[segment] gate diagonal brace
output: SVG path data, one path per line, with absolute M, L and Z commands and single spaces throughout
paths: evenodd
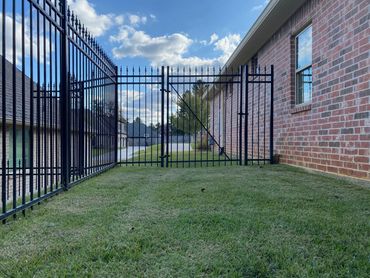
M 167 158 L 172 156 L 168 154 L 161 156 L 158 157 L 163 158 Z
M 189 110 L 194 116 L 196 119 L 206 131 L 209 136 L 210 136 L 214 143 L 218 146 L 220 155 L 224 154 L 227 159 L 230 160 L 230 158 L 226 153 L 223 146 L 222 148 L 214 137 L 204 125 L 198 117 L 191 108 L 182 97 L 170 82 L 169 84 L 179 97 L 185 104 Z

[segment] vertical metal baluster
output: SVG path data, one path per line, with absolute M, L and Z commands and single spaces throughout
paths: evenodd
M 170 96 L 169 83 L 169 68 L 167 65 L 167 74 L 166 95 L 167 100 L 166 105 L 166 144 L 166 167 L 169 167 L 169 143 L 170 145 L 169 138 L 169 113 L 170 105 L 169 100 Z
M 43 167 L 42 172 L 43 176 L 43 180 L 44 194 L 48 193 L 47 192 L 47 119 L 47 101 L 46 103 L 47 95 L 47 91 L 46 93 L 47 85 L 47 76 L 46 78 L 47 73 L 46 66 L 47 62 L 46 55 L 46 18 L 43 14 L 42 33 L 43 39 L 42 43 L 42 47 L 43 53 L 42 52 L 43 66 L 43 87 L 42 85 L 43 94 L 41 97 L 43 111 L 42 109 L 43 116 L 42 119 L 42 139 L 43 157 L 43 161 L 42 163 Z M 43 0 L 43 9 L 45 12 L 46 8 L 45 0 Z
M 128 147 L 129 140 L 128 142 L 129 136 L 129 110 L 128 112 L 129 106 L 129 101 L 128 103 L 129 98 L 128 97 L 129 91 L 128 86 L 129 88 L 128 81 L 129 81 L 128 76 L 128 67 L 126 67 L 126 110 L 127 128 L 127 140 L 126 145 L 127 143 L 126 150 L 126 165 L 128 165 L 128 151 L 129 145 Z
M 258 152 L 257 156 L 258 162 L 258 166 L 260 163 L 260 87 L 261 77 L 260 72 L 260 68 L 258 65 L 258 72 L 256 73 L 257 75 L 258 81 L 258 85 L 257 102 L 257 113 L 258 121 L 257 119 L 258 125 L 257 123 L 258 132 L 257 130 L 258 135 L 257 140 L 257 152 Z
M 212 143 L 212 166 L 216 165 L 215 164 L 215 127 L 215 109 L 216 95 L 216 90 L 215 86 L 212 86 L 212 139 L 211 137 Z M 213 78 L 215 78 L 216 74 L 214 66 L 213 69 Z
M 249 67 L 247 64 L 245 67 L 245 84 L 246 82 L 245 89 L 245 104 L 244 131 L 244 164 L 247 165 L 248 165 L 248 160 L 249 155 L 248 151 L 249 135 L 249 124 L 248 120 L 249 112 L 249 77 Z M 242 102 L 242 96 L 240 101 Z M 253 137 L 253 132 L 252 135 Z
M 138 92 L 139 96 L 138 96 L 139 114 L 138 118 L 139 120 L 139 145 L 140 147 L 142 143 L 141 130 L 141 69 L 139 66 L 138 71 Z M 138 166 L 141 166 L 140 161 L 141 163 L 141 155 L 139 155 L 138 158 Z M 141 154 L 141 151 L 139 151 L 139 154 Z M 135 90 L 132 91 L 135 92 Z
M 26 134 L 25 129 L 25 104 L 26 106 L 25 99 L 26 94 L 25 85 L 25 30 L 25 5 L 24 0 L 22 0 L 21 5 L 21 10 L 22 24 L 21 31 L 22 55 L 21 53 L 22 59 L 22 114 L 22 161 L 21 165 L 22 169 L 22 205 L 25 205 L 26 201 L 26 158 L 25 154 L 26 150 L 26 142 L 25 138 Z M 25 210 L 22 210 L 23 215 L 25 215 Z
M 164 151 L 165 153 L 164 145 L 165 141 L 164 143 L 164 115 L 165 96 L 164 81 L 164 66 L 162 66 L 161 71 L 161 167 L 163 167 L 165 166 L 164 161 Z
M 145 144 L 144 155 L 145 159 L 144 164 L 146 167 L 147 159 L 147 130 L 148 126 L 147 117 L 147 69 L 148 68 L 144 67 L 144 109 L 145 113 L 144 115 L 145 121 L 144 128 L 145 126 L 144 137 L 144 146 Z
M 210 129 L 210 125 L 209 120 L 210 122 L 209 107 L 209 87 L 207 87 L 206 90 L 206 116 L 207 114 L 206 123 L 206 127 L 207 131 L 211 130 Z M 210 140 L 209 136 L 209 132 L 207 132 L 206 133 L 206 161 L 207 161 L 206 165 L 208 168 L 209 164 L 209 148 L 210 148 L 209 144 Z M 207 76 L 206 78 L 207 84 L 210 84 L 210 75 L 209 66 L 207 66 L 206 74 Z
M 240 76 L 239 94 L 237 96 L 237 106 L 239 110 L 239 116 L 237 117 L 238 137 L 238 141 L 237 145 L 238 147 L 239 161 L 239 165 L 242 165 L 242 140 L 243 142 L 242 135 L 242 131 L 243 117 L 245 121 L 246 119 L 246 112 L 243 116 L 243 85 L 244 67 L 240 66 L 239 72 Z
M 135 92 L 135 70 L 133 67 L 132 72 L 132 114 L 133 126 L 132 124 L 133 129 L 132 133 L 133 135 L 133 139 L 132 150 L 131 154 L 132 166 L 136 165 L 135 164 L 135 159 L 134 155 L 136 139 L 137 139 L 135 133 L 135 126 L 136 122 L 135 115 L 135 100 L 134 96 Z M 139 146 L 140 144 L 140 138 L 139 140 Z
M 183 132 L 183 143 L 182 154 L 183 168 L 185 168 L 185 134 L 185 122 L 186 121 L 182 120 L 183 124 L 182 126 Z M 185 67 L 183 67 L 182 71 L 182 75 L 181 80 L 184 81 L 185 81 Z M 185 82 L 184 82 L 182 87 L 183 97 L 184 98 L 186 91 L 186 89 Z M 189 134 L 188 134 L 188 138 L 189 144 L 191 144 L 191 140 Z M 178 90 L 179 85 L 178 83 L 176 87 Z M 181 103 L 184 100 L 180 100 Z M 190 133 L 189 130 L 187 133 Z
M 179 97 L 176 93 L 176 98 L 175 102 L 176 108 L 176 146 L 176 166 L 178 169 L 179 165 L 179 116 L 178 118 L 179 112 L 178 114 L 179 107 L 178 105 Z M 179 68 L 177 65 L 177 71 L 176 69 L 177 75 L 177 83 L 179 79 Z M 179 84 L 177 84 L 176 87 L 177 92 L 179 92 Z M 172 76 L 174 75 L 173 71 L 173 67 L 171 67 L 171 74 Z M 182 141 L 183 145 L 184 145 L 184 140 Z M 174 80 L 173 77 L 172 78 L 171 80 Z M 171 87 L 173 86 L 172 84 Z
M 61 77 L 60 84 L 60 114 L 61 136 L 61 182 L 64 189 L 65 190 L 69 189 L 68 188 L 70 176 L 70 162 L 69 135 L 69 117 L 70 119 L 69 110 L 69 71 L 68 73 L 69 65 L 68 55 L 69 51 L 69 43 L 68 39 L 70 26 L 68 26 L 69 20 L 69 11 L 66 5 L 66 0 L 61 0 L 61 11 L 62 15 L 61 20 L 63 31 L 62 33 L 61 31 L 60 46 L 61 55 L 60 60 L 60 73 Z
M 254 163 L 254 147 L 255 149 L 254 142 L 254 124 L 255 126 L 254 119 L 255 117 L 254 112 L 255 100 L 255 96 L 254 91 L 255 85 L 254 80 L 255 82 L 255 76 L 253 74 L 253 68 L 251 69 L 252 71 L 252 139 L 252 155 L 252 166 Z
M 17 206 L 17 192 L 16 188 L 17 174 L 18 169 L 17 168 L 17 152 L 16 148 L 17 144 L 17 133 L 16 120 L 17 122 L 16 113 L 17 109 L 16 104 L 17 98 L 16 66 L 17 53 L 16 52 L 16 7 L 15 0 L 13 0 L 12 11 L 12 88 L 13 92 L 12 99 L 12 131 L 13 135 L 12 140 L 13 140 L 12 145 L 13 143 L 12 154 L 13 158 L 12 163 L 12 170 L 13 186 L 12 190 L 13 200 L 12 199 L 13 206 L 13 210 L 15 210 Z M 16 218 L 16 214 L 14 214 L 14 218 Z M 6 125 L 6 122 L 2 123 Z M 5 70 L 5 68 L 2 69 Z
M 153 69 L 151 66 L 150 71 L 150 112 L 151 110 L 150 115 L 151 121 L 150 119 L 151 124 L 150 133 L 151 138 L 150 141 L 150 165 L 153 166 L 153 129 L 154 125 L 153 120 L 153 83 Z
M 229 95 L 230 103 L 230 124 L 229 128 L 230 128 L 229 132 L 230 140 L 230 150 L 228 150 L 228 147 L 226 151 L 229 153 L 231 161 L 230 160 L 230 165 L 233 165 L 234 154 L 233 149 L 233 104 L 234 90 L 234 86 L 238 86 L 233 83 L 236 82 L 235 77 L 236 79 L 234 70 L 233 69 L 231 79 L 232 83 L 230 85 L 230 97 Z
M 49 102 L 49 136 L 50 136 L 49 140 L 50 158 L 49 156 L 50 166 L 49 174 L 50 178 L 50 192 L 53 192 L 54 188 L 53 186 L 54 180 L 53 174 L 54 172 L 53 168 L 54 166 L 54 161 L 53 140 L 54 136 L 53 131 L 53 117 L 54 113 L 53 106 L 53 69 L 52 48 L 52 27 L 50 19 L 49 21 L 49 90 L 48 94 Z M 49 15 L 51 19 L 52 17 L 51 8 L 50 10 L 49 8 Z
M 166 84 L 167 92 L 167 104 L 168 102 L 167 109 L 168 107 L 167 116 L 167 128 L 169 132 L 168 132 L 167 136 L 169 139 L 167 145 L 170 146 L 170 150 L 167 153 L 167 161 L 168 166 L 172 167 L 173 165 L 173 140 L 172 133 L 173 128 L 171 123 L 172 109 L 172 97 L 170 85 L 170 67 L 167 67 L 167 86 Z
M 220 83 L 220 89 L 218 101 L 218 145 L 219 143 L 217 155 L 218 155 L 218 163 L 219 167 L 221 164 L 220 149 L 221 151 L 222 141 L 221 143 L 222 136 L 221 132 L 222 118 L 220 117 L 220 113 L 223 118 L 222 112 L 221 100 L 223 97 L 222 87 Z M 219 68 L 218 74 L 218 78 L 222 77 L 221 76 L 221 68 Z M 228 71 L 227 67 L 225 68 L 226 72 Z
M 124 125 L 123 106 L 122 83 L 122 65 L 119 70 L 119 74 L 118 81 L 119 90 L 118 91 L 120 99 L 119 108 L 119 121 L 120 119 L 119 128 L 120 126 L 119 130 L 120 134 L 119 133 L 120 143 L 119 158 L 119 162 L 122 163 L 122 148 L 123 150 L 122 142 L 123 132 L 122 127 L 126 127 Z M 126 134 L 127 136 L 127 133 Z M 121 165 L 122 167 L 122 164 Z
M 270 75 L 271 81 L 271 85 L 270 83 L 271 88 L 270 107 L 270 163 L 273 164 L 274 149 L 274 144 L 273 140 L 274 140 L 273 134 L 274 130 L 274 122 L 273 124 L 274 116 L 274 106 L 273 108 L 274 100 L 274 67 L 275 66 L 271 65 L 271 77 Z
M 188 101 L 190 104 L 192 95 L 191 80 L 192 80 L 191 73 L 191 66 L 189 66 L 188 73 L 188 85 L 187 85 L 189 92 L 189 99 Z M 189 129 L 190 143 L 191 143 L 192 131 L 191 120 L 191 114 L 193 117 L 193 124 L 194 122 L 194 115 L 192 115 L 190 106 L 188 106 L 189 114 Z M 190 144 L 189 143 L 188 152 L 188 166 L 190 169 L 191 165 L 191 144 Z M 187 100 L 185 98 L 185 105 Z M 185 81 L 186 81 L 185 77 L 184 80 Z
M 226 88 L 225 91 L 223 98 L 222 117 L 222 121 L 223 129 L 222 127 L 223 133 L 223 138 L 224 144 L 220 144 L 222 145 L 220 146 L 224 148 L 224 166 L 226 166 L 227 165 L 226 160 L 227 160 L 226 156 L 226 152 L 227 140 L 228 139 L 227 134 L 227 127 L 226 123 L 227 119 L 226 114 L 227 116 L 227 101 L 229 93 L 229 84 L 230 83 L 226 82 L 225 87 Z M 233 68 L 229 68 L 229 74 L 226 70 L 226 75 L 231 75 L 233 71 Z M 228 81 L 228 78 L 230 77 L 226 77 L 226 81 Z
M 200 105 L 200 157 L 201 155 L 200 162 L 200 166 L 203 167 L 203 129 L 203 94 L 203 90 L 206 85 L 203 85 L 202 83 L 199 96 L 200 100 L 199 99 Z M 204 82 L 204 76 L 203 67 L 201 67 L 200 72 L 200 73 L 202 77 L 202 81 Z
M 266 65 L 264 68 L 264 82 L 263 87 L 264 85 L 264 91 L 263 96 L 264 98 L 263 103 L 264 107 L 263 112 L 263 163 L 266 164 L 266 85 L 267 87 L 266 78 Z
M 54 26 L 54 72 L 55 76 L 54 81 L 55 85 L 54 86 L 54 99 L 53 97 L 54 103 L 55 112 L 54 115 L 54 130 L 55 146 L 53 147 L 55 154 L 55 167 L 54 165 L 55 173 L 55 189 L 59 189 L 59 152 L 58 141 L 59 133 L 58 135 L 59 128 L 59 124 L 58 120 L 59 114 L 60 112 L 58 106 L 59 100 L 59 96 L 58 83 L 59 85 L 58 74 L 58 43 L 57 37 L 58 39 L 58 31 L 56 26 Z M 54 20 L 57 21 L 57 13 L 55 12 L 55 16 Z
M 160 119 L 161 105 L 161 95 L 162 97 L 161 89 L 163 89 L 162 82 L 162 74 L 159 78 L 159 69 L 157 66 L 156 70 L 157 78 L 156 76 L 156 81 L 161 83 L 161 88 L 159 91 L 159 93 L 157 93 L 156 102 L 158 108 L 157 109 L 156 121 L 158 125 L 157 124 L 156 135 L 156 150 L 157 156 L 156 158 L 157 164 L 155 165 L 159 166 L 160 157 L 157 157 L 161 155 L 161 154 L 159 151 L 159 141 L 160 137 L 159 128 L 161 128 Z
M 29 93 L 30 99 L 29 98 L 30 104 L 30 139 L 29 137 L 30 143 L 30 165 L 29 169 L 30 175 L 29 181 L 30 191 L 30 201 L 32 202 L 34 198 L 34 72 L 33 41 L 33 8 L 31 4 L 29 5 L 30 21 L 30 89 Z M 33 209 L 33 206 L 31 206 L 31 209 Z
M 5 87 L 6 81 L 6 44 L 5 40 L 6 34 L 6 1 L 3 0 L 2 9 L 2 85 L 3 83 L 2 90 L 2 147 L 2 203 L 2 212 L 4 215 L 7 211 L 6 201 L 7 201 L 6 195 L 7 191 L 7 181 L 6 179 L 7 175 L 7 148 L 6 137 L 7 131 L 6 124 L 6 85 Z M 5 223 L 5 220 L 2 221 Z

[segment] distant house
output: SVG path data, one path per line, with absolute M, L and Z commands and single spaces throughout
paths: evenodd
M 127 146 L 146 146 L 153 145 L 159 143 L 159 133 L 154 127 L 148 126 L 139 120 L 136 120 L 131 123 L 127 123 L 127 135 L 128 139 L 127 140 Z
M 263 12 L 251 28 L 226 64 L 227 68 L 244 64 L 248 64 L 251 72 L 257 70 L 257 65 L 275 65 L 274 94 L 274 153 L 280 155 L 280 162 L 332 173 L 367 179 L 370 179 L 370 91 L 369 84 L 370 49 L 369 38 L 370 34 L 369 19 L 370 4 L 368 0 L 347 1 L 337 0 L 271 0 Z M 230 110 L 226 114 L 222 108 L 210 113 L 213 121 L 218 125 L 227 128 L 216 131 L 222 135 L 229 134 L 237 134 L 235 127 L 229 124 Z M 221 100 L 227 103 L 224 91 L 212 99 L 217 103 Z M 225 146 L 227 152 L 231 153 L 237 151 L 229 146 Z M 232 92 L 230 98 L 237 98 L 237 92 Z
M 119 115 L 118 118 L 118 148 L 126 148 L 127 146 L 127 120 L 123 117 Z

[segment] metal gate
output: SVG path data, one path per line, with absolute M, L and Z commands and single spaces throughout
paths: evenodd
M 256 68 L 250 71 L 248 66 L 241 66 L 235 69 L 195 68 L 173 68 L 167 67 L 132 70 L 121 68 L 118 77 L 118 162 L 122 165 L 146 165 L 166 167 L 196 167 L 222 165 L 246 165 L 273 162 L 273 68 Z

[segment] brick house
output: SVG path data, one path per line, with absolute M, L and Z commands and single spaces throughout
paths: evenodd
M 242 64 L 248 64 L 250 71 L 256 71 L 256 65 L 274 65 L 275 69 L 274 88 L 274 153 L 280 155 L 280 162 L 326 172 L 370 180 L 370 76 L 369 72 L 370 30 L 369 26 L 370 4 L 368 0 L 271 0 L 263 12 L 241 42 L 226 64 L 227 67 L 236 67 Z M 218 126 L 223 126 L 221 137 L 236 136 L 236 125 L 230 125 L 230 112 L 224 114 L 222 108 L 218 111 L 212 111 L 210 115 Z M 228 103 L 227 97 L 222 92 L 212 100 L 218 103 L 220 97 L 224 106 Z M 226 145 L 226 151 L 230 153 L 235 152 Z M 235 98 L 238 93 L 232 92 L 231 98 Z

